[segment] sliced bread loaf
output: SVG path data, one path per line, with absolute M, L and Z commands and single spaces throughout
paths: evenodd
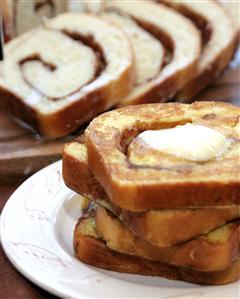
M 5 48 L 5 59 L 0 66 L 3 70 L 3 79 L 0 86 L 1 106 L 34 127 L 40 134 L 53 137 L 63 136 L 73 131 L 86 121 L 91 119 L 99 113 L 113 106 L 126 95 L 130 92 L 135 78 L 132 50 L 128 41 L 123 32 L 108 21 L 92 15 L 73 13 L 66 13 L 48 21 L 45 27 L 39 27 L 9 42 Z
M 129 0 L 125 1 L 114 0 L 105 1 L 93 1 L 90 6 L 86 1 L 80 1 L 76 3 L 72 3 L 72 9 L 83 11 L 90 11 L 101 15 L 110 19 L 119 25 L 125 32 L 132 44 L 135 56 L 137 77 L 133 91 L 128 94 L 117 106 L 123 106 L 151 102 L 162 102 L 172 98 L 179 89 L 183 87 L 196 70 L 201 48 L 200 34 L 191 21 L 181 15 L 163 5 L 158 4 L 151 1 L 133 1 Z M 165 46 L 164 60 L 163 64 L 160 64 L 159 52 L 150 40 L 155 38 Z M 143 29 L 145 32 L 143 36 Z
M 234 22 L 221 5 L 215 1 L 210 0 L 194 1 L 182 0 L 178 1 L 166 0 L 162 0 L 158 2 L 162 2 L 174 9 L 180 12 L 185 16 L 191 19 L 202 30 L 204 38 L 203 49 L 201 54 L 197 71 L 179 93 L 176 99 L 188 100 L 201 91 L 205 87 L 212 82 L 213 79 L 220 74 L 222 70 L 226 67 L 233 56 L 237 46 L 238 38 L 238 29 Z
M 137 22 L 142 27 L 160 40 L 168 49 L 172 53 L 170 61 L 151 79 L 136 85 L 132 92 L 127 95 L 117 106 L 122 106 L 151 102 L 159 102 L 166 101 L 174 96 L 177 91 L 184 86 L 191 76 L 195 73 L 200 52 L 200 39 L 199 32 L 192 23 L 184 17 L 163 5 L 158 4 L 148 1 L 107 1 L 104 3 L 105 11 L 119 11 L 126 14 Z M 141 59 L 138 64 L 144 63 Z M 148 66 L 146 70 L 150 67 Z

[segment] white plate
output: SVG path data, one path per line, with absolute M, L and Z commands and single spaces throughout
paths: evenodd
M 192 298 L 239 298 L 238 282 L 224 286 L 206 287 L 165 279 L 125 274 L 120 274 L 91 267 L 80 262 L 73 256 L 72 240 L 73 230 L 77 220 L 81 213 L 80 203 L 81 197 L 76 195 L 64 185 L 61 174 L 61 162 L 57 162 L 38 172 L 21 185 L 8 201 L 1 215 L 1 240 L 3 248 L 9 259 L 18 270 L 30 280 L 51 293 L 66 298 L 94 298 L 98 297 L 107 298 L 179 298 L 187 299 Z

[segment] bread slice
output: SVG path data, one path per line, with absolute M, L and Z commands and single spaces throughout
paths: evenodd
M 68 187 L 92 200 L 96 201 L 110 210 L 115 214 L 138 236 L 157 246 L 162 247 L 168 246 L 197 237 L 203 233 L 207 233 L 226 223 L 226 222 L 240 217 L 240 206 L 233 205 L 227 206 L 213 206 L 197 208 L 193 209 L 189 208 L 173 210 L 160 210 L 141 212 L 132 212 L 118 207 L 110 203 L 109 198 L 100 184 L 89 169 L 88 164 L 87 150 L 84 141 L 84 135 L 75 141 L 65 145 L 63 155 L 63 178 Z
M 238 258 L 240 251 L 240 223 L 236 221 L 225 225 L 209 233 L 189 241 L 165 248 L 160 248 L 152 245 L 145 240 L 136 236 L 124 225 L 115 217 L 103 207 L 98 206 L 96 209 L 96 214 L 95 218 L 97 231 L 110 249 L 127 254 L 142 257 L 150 260 L 163 262 L 200 271 L 208 272 L 219 271 L 228 267 Z
M 101 16 L 109 20 L 121 28 L 125 33 L 129 39 L 133 48 L 134 58 L 135 56 L 136 78 L 134 88 L 132 92 L 137 93 L 137 90 L 142 88 L 157 76 L 165 63 L 166 57 L 165 58 L 166 52 L 163 45 L 160 41 L 147 31 L 140 26 L 132 19 L 128 15 L 113 11 L 109 11 L 108 13 L 102 13 Z
M 105 20 L 92 15 L 73 13 L 65 13 L 47 22 L 45 27 L 35 29 L 9 42 L 5 48 L 5 59 L 1 66 L 3 70 L 3 79 L 0 86 L 1 106 L 34 127 L 40 134 L 52 137 L 57 137 L 65 135 L 73 131 L 85 122 L 116 104 L 131 90 L 134 80 L 134 67 L 131 47 L 123 32 Z
M 196 102 L 190 105 L 174 103 L 164 104 L 152 104 L 131 106 L 105 113 L 93 120 L 86 130 L 86 141 L 89 167 L 108 195 L 112 203 L 124 209 L 135 211 L 163 209 L 174 209 L 179 208 L 239 204 L 240 199 L 239 192 L 240 188 L 239 171 L 239 108 L 229 104 L 213 102 Z M 135 164 L 129 161 L 128 154 L 128 146 L 141 131 L 174 127 L 177 125 L 186 123 L 201 124 L 219 131 L 225 136 L 225 140 L 231 140 L 231 144 L 225 154 L 204 162 L 190 161 L 183 159 L 179 159 L 175 156 L 169 155 L 163 155 L 156 165 L 146 165 L 145 161 L 141 164 Z M 172 167 L 162 167 L 162 163 L 169 162 L 172 158 L 174 162 Z
M 219 3 L 222 5 L 232 18 L 233 20 L 234 21 L 239 33 L 240 33 L 240 8 L 239 1 L 233 1 L 223 0 L 219 0 Z
M 188 83 L 183 88 L 177 96 L 177 99 L 189 100 L 213 81 L 215 77 L 217 77 L 228 64 L 234 54 L 238 44 L 238 30 L 237 26 L 231 17 L 226 12 L 223 7 L 216 2 L 211 0 L 195 1 L 182 0 L 178 1 L 170 0 L 161 0 L 158 2 L 162 2 L 173 8 L 194 21 L 197 26 L 202 30 L 204 39 L 203 49 L 196 74 L 193 75 Z
M 136 75 L 134 90 L 139 88 L 143 85 L 147 83 L 158 75 L 162 67 L 166 62 L 166 52 L 162 43 L 156 38 L 146 30 L 145 30 L 140 26 L 130 17 L 122 11 L 117 10 L 104 11 L 104 1 L 84 2 L 86 1 L 70 2 L 70 9 L 74 11 L 90 12 L 98 14 L 102 17 L 109 20 L 121 28 L 125 33 L 129 39 L 133 48 L 134 55 L 135 59 Z
M 66 0 L 59 1 L 55 0 L 47 1 L 21 1 L 9 0 L 5 0 L 1 2 L 2 14 L 4 25 L 4 33 L 6 37 L 6 41 L 23 33 L 29 30 L 38 25 L 42 22 L 42 18 L 50 18 L 55 16 L 66 11 L 68 7 Z
M 123 106 L 151 102 L 161 102 L 166 101 L 174 96 L 179 89 L 187 82 L 189 77 L 193 76 L 196 70 L 201 48 L 200 35 L 193 24 L 179 14 L 170 9 L 150 1 L 124 1 L 115 0 L 111 1 L 104 1 L 92 2 L 90 5 L 82 0 L 71 6 L 74 9 L 82 11 L 90 11 L 101 15 L 117 23 L 126 33 L 132 43 L 136 61 L 136 65 L 137 77 L 133 91 L 128 94 L 122 101 L 118 103 L 118 106 Z M 160 52 L 154 52 L 154 57 L 152 49 L 152 41 L 146 41 L 146 33 L 143 34 L 141 27 L 150 33 L 150 35 L 157 37 L 165 46 L 165 58 L 164 67 L 160 68 L 160 61 L 153 58 Z
M 132 92 L 127 95 L 122 101 L 118 103 L 118 106 L 123 106 L 151 102 L 161 102 L 166 101 L 174 96 L 179 89 L 183 87 L 188 80 L 188 78 L 193 76 L 196 71 L 199 56 L 201 48 L 200 36 L 198 31 L 193 24 L 180 14 L 168 8 L 163 5 L 159 5 L 150 1 L 114 1 L 104 1 L 104 11 L 114 11 L 120 14 L 126 15 L 136 21 L 140 27 L 142 27 L 150 33 L 158 38 L 172 54 L 171 60 L 151 78 L 151 77 L 139 84 L 137 80 L 135 87 Z M 126 32 L 133 44 L 133 48 L 136 55 L 137 65 L 143 65 L 144 62 L 138 52 L 145 52 L 144 56 L 148 56 L 147 49 L 143 45 L 137 50 L 136 40 L 132 38 L 132 34 L 127 30 Z M 145 68 L 146 73 L 152 64 L 148 64 Z
M 207 272 L 195 271 L 189 268 L 179 267 L 161 262 L 152 261 L 142 258 L 117 252 L 110 249 L 106 246 L 106 244 L 97 233 L 94 227 L 94 216 L 83 216 L 79 221 L 75 228 L 74 235 L 74 247 L 77 258 L 83 262 L 93 266 L 116 272 L 138 274 L 152 276 L 159 276 L 175 280 L 180 280 L 198 284 L 217 285 L 226 284 L 239 279 L 240 275 L 240 266 L 239 259 L 234 262 L 231 266 L 221 271 L 211 272 Z

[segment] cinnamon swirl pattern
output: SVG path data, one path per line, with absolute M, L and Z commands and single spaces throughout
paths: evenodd
M 178 1 L 171 0 L 139 1 L 123 1 L 113 0 L 111 1 L 99 0 L 91 2 L 91 5 L 84 1 L 77 2 L 72 8 L 78 10 L 82 10 L 97 13 L 108 12 L 113 10 L 118 13 L 130 17 L 151 34 L 158 38 L 165 48 L 165 62 L 154 77 L 149 76 L 147 80 L 142 84 L 136 84 L 134 90 L 118 105 L 121 106 L 149 102 L 161 102 L 166 101 L 172 98 L 182 102 L 192 100 L 192 97 L 199 93 L 207 86 L 225 69 L 232 58 L 238 45 L 239 27 L 239 23 L 237 19 L 237 8 L 235 4 L 228 5 L 228 10 L 219 3 L 211 0 L 195 1 L 182 0 Z M 194 38 L 191 34 L 191 25 L 186 24 L 186 20 L 190 20 L 195 26 L 201 38 L 201 52 L 197 63 L 194 59 L 192 55 L 196 46 L 196 33 Z M 136 51 L 134 46 L 134 51 L 136 58 L 136 63 L 142 66 L 143 62 L 140 56 L 138 60 L 139 46 Z M 131 37 L 131 32 L 126 29 L 126 33 L 130 38 L 133 46 L 136 42 Z M 173 16 L 174 10 L 179 13 Z M 181 55 L 181 60 L 177 59 L 178 55 Z M 179 20 L 182 15 L 184 20 Z M 189 34 L 184 36 L 184 31 Z M 122 27 L 126 26 L 126 21 Z M 148 52 L 145 48 L 143 51 Z
M 239 29 L 236 22 L 232 16 L 231 18 L 220 4 L 210 0 L 196 1 L 191 1 L 183 0 L 179 1 L 165 0 L 160 0 L 157 2 L 162 2 L 181 13 L 188 18 L 191 19 L 200 30 L 202 34 L 202 51 L 199 62 L 198 67 L 196 72 L 179 93 L 177 97 L 179 99 L 189 100 L 204 88 L 211 83 L 214 78 L 218 76 L 227 65 L 234 55 L 238 42 L 238 37 Z
M 48 21 L 44 27 L 35 29 L 9 42 L 5 49 L 5 59 L 2 64 L 3 76 L 1 87 L 2 105 L 11 112 L 33 126 L 42 134 L 53 137 L 63 136 L 71 132 L 97 114 L 109 108 L 115 104 L 131 90 L 134 78 L 133 59 L 130 45 L 123 32 L 108 22 L 95 16 L 73 13 L 67 13 Z
M 154 3 L 150 1 L 100 1 L 96 2 L 94 7 L 87 6 L 84 1 L 79 1 L 83 3 L 74 9 L 97 12 L 102 16 L 109 19 L 122 28 L 132 43 L 136 64 L 136 79 L 133 91 L 126 96 L 117 106 L 122 106 L 152 102 L 164 102 L 172 98 L 184 85 L 196 71 L 201 48 L 201 44 L 199 31 L 195 27 L 188 19 L 163 5 Z M 161 53 L 154 44 L 158 42 L 159 49 L 161 46 L 163 53 L 163 58 L 160 57 Z M 160 56 L 156 57 L 157 53 Z
M 216 205 L 221 202 L 221 205 L 239 204 L 239 166 L 237 162 L 239 158 L 239 108 L 225 103 L 209 102 L 196 102 L 190 105 L 175 103 L 131 106 L 117 109 L 94 119 L 85 132 L 89 167 L 113 203 L 122 208 L 133 211 L 138 211 L 162 209 L 173 209 L 185 207 L 198 207 Z M 193 125 L 200 124 L 220 132 L 226 136 L 222 148 L 230 141 L 229 146 L 225 152 L 219 154 L 217 158 L 209 157 L 202 161 L 194 161 L 185 157 L 179 157 L 174 154 L 166 154 L 163 149 L 157 152 L 151 146 L 147 146 L 136 138 L 141 132 L 152 130 L 154 131 L 167 128 L 174 128 L 179 125 L 184 125 L 188 123 Z M 186 144 L 187 140 L 186 134 L 182 139 L 182 143 Z M 138 141 L 137 147 L 133 144 Z M 191 139 L 190 145 L 195 140 Z M 175 146 L 178 151 L 180 147 Z

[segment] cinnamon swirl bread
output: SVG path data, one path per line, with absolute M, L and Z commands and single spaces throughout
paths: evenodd
M 191 100 L 193 96 L 200 92 L 204 88 L 213 81 L 213 79 L 221 73 L 227 66 L 234 54 L 238 43 L 238 28 L 235 22 L 220 4 L 215 1 L 209 0 L 197 1 L 179 0 L 181 1 L 161 0 L 157 2 L 162 2 L 181 13 L 192 20 L 202 32 L 202 38 L 203 48 L 196 73 L 192 76 L 190 80 L 177 95 L 177 99 L 186 100 Z
M 180 14 L 162 5 L 149 1 L 122 1 L 115 0 L 111 1 L 94 1 L 95 5 L 88 5 L 88 2 L 82 1 L 75 5 L 75 9 L 90 11 L 109 19 L 122 28 L 132 44 L 135 57 L 137 78 L 136 79 L 134 89 L 117 106 L 123 106 L 151 102 L 162 102 L 172 98 L 181 87 L 192 77 L 196 70 L 201 48 L 200 36 L 199 32 L 191 22 Z M 164 60 L 162 64 L 159 56 L 156 60 L 156 57 L 159 53 L 151 40 L 157 39 L 159 44 L 164 46 Z
M 119 217 L 124 224 L 139 237 L 143 238 L 153 245 L 160 247 L 164 247 L 195 238 L 204 233 L 207 233 L 223 225 L 228 221 L 236 219 L 240 217 L 240 207 L 236 205 L 222 206 L 209 206 L 193 208 L 186 207 L 183 209 L 175 209 L 155 210 L 140 212 L 135 212 L 120 208 L 112 203 L 104 190 L 89 168 L 88 162 L 87 149 L 82 137 L 75 141 L 65 145 L 63 155 L 63 177 L 67 186 L 76 192 L 86 197 L 88 200 L 96 202 L 105 207 L 110 211 Z
M 1 66 L 3 70 L 3 79 L 0 86 L 1 105 L 6 109 L 35 128 L 40 134 L 53 137 L 63 136 L 73 131 L 85 122 L 114 105 L 130 92 L 134 81 L 134 72 L 133 57 L 130 44 L 122 31 L 105 20 L 92 15 L 73 13 L 66 13 L 48 21 L 44 27 L 37 28 L 9 42 L 5 48 L 5 59 Z
M 154 261 L 138 256 L 126 254 L 109 248 L 103 237 L 98 231 L 95 224 L 95 217 L 93 213 L 88 212 L 83 214 L 75 228 L 74 233 L 74 247 L 75 253 L 79 260 L 90 265 L 112 271 L 153 276 L 159 276 L 175 280 L 180 280 L 198 284 L 217 285 L 226 284 L 238 280 L 240 276 L 239 267 L 239 259 L 235 260 L 231 265 L 224 269 L 219 271 L 207 272 L 195 270 L 188 267 L 183 267 L 158 261 Z
M 165 64 L 162 69 L 160 67 L 153 77 L 153 75 L 146 77 L 144 81 L 136 81 L 133 91 L 128 94 L 122 101 L 118 103 L 118 106 L 123 106 L 151 102 L 161 102 L 166 101 L 174 96 L 177 91 L 184 86 L 189 77 L 193 76 L 196 70 L 198 59 L 200 52 L 200 38 L 199 33 L 190 21 L 165 6 L 147 1 L 104 1 L 104 8 L 106 12 L 114 11 L 119 14 L 124 14 L 131 18 L 141 27 L 142 27 L 162 42 L 167 50 L 165 53 Z M 134 45 L 133 48 L 136 54 L 142 47 L 146 56 L 149 55 L 143 45 L 139 47 L 134 38 L 131 38 L 131 32 L 129 35 L 129 30 L 124 30 Z M 143 65 L 143 61 L 141 55 L 135 54 L 137 65 Z M 150 66 L 148 63 L 145 72 L 147 73 Z M 166 57 L 167 52 L 168 57 Z
M 86 130 L 84 136 L 65 146 L 63 160 L 63 178 L 70 188 L 87 197 L 82 204 L 83 214 L 74 230 L 74 246 L 76 255 L 81 261 L 110 270 L 147 275 L 156 275 L 200 283 L 219 284 L 237 280 L 240 274 L 237 268 L 229 279 L 228 273 L 222 280 L 217 274 L 227 273 L 239 260 L 239 221 L 240 217 L 239 194 L 239 166 L 237 162 L 239 158 L 239 108 L 228 104 L 212 102 L 197 102 L 191 105 L 183 104 L 151 104 L 126 107 L 105 113 L 93 120 Z M 163 269 L 173 269 L 182 275 L 166 275 Z M 190 279 L 184 275 L 186 272 L 193 275 Z
M 149 260 L 165 262 L 166 263 L 189 268 L 193 270 L 208 272 L 220 271 L 229 267 L 239 258 L 240 250 L 240 246 L 239 242 L 240 236 L 240 223 L 237 221 L 229 223 L 208 233 L 195 238 L 188 241 L 164 248 L 157 247 L 152 245 L 143 238 L 140 238 L 136 235 L 116 217 L 115 217 L 103 207 L 97 206 L 95 213 L 95 223 L 98 233 L 106 243 L 107 247 L 118 252 L 141 257 Z
M 86 130 L 86 142 L 88 153 L 88 163 L 91 170 L 106 192 L 113 203 L 125 209 L 136 211 L 142 211 L 150 209 L 172 209 L 185 207 L 238 204 L 240 199 L 239 192 L 239 143 L 239 108 L 225 103 L 209 102 L 196 102 L 190 105 L 174 103 L 164 104 L 154 104 L 131 106 L 108 112 L 94 119 Z

